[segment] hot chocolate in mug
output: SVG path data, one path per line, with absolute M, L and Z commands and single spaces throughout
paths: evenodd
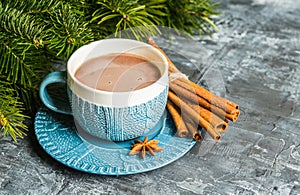
M 147 133 L 156 126 L 164 112 L 167 100 L 168 86 L 168 68 L 167 59 L 156 49 L 150 45 L 139 41 L 127 39 L 119 39 L 105 39 L 93 42 L 78 49 L 72 54 L 67 63 L 67 68 L 66 72 L 52 72 L 46 76 L 40 86 L 40 97 L 43 103 L 50 109 L 56 112 L 73 115 L 76 124 L 87 133 L 98 138 L 115 141 L 123 141 L 135 138 Z M 67 106 L 55 105 L 47 93 L 47 86 L 54 83 L 66 83 L 66 88 L 71 109 L 71 111 L 66 110 Z M 79 76 L 80 69 L 86 77 L 83 79 Z M 97 74 L 96 80 L 89 80 Z M 103 67 L 99 70 L 98 62 Z M 114 87 L 109 88 L 105 85 L 111 85 Z

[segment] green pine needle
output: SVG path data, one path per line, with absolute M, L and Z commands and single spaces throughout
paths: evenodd
M 0 81 L 0 135 L 2 134 L 4 136 L 10 135 L 14 141 L 17 141 L 17 137 L 22 138 L 27 134 L 23 131 L 28 131 L 28 127 L 24 124 L 24 120 L 29 117 L 23 114 L 24 110 L 24 106 L 22 102 L 17 98 L 18 93 L 14 90 L 11 88 L 11 84 L 5 81 L 1 80 Z

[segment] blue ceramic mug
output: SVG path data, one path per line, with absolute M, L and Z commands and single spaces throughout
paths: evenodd
M 98 138 L 115 141 L 122 141 L 135 138 L 149 132 L 158 123 L 164 112 L 167 100 L 168 84 L 168 66 L 166 58 L 155 48 L 145 43 L 128 39 L 103 39 L 105 40 L 96 41 L 82 47 L 74 52 L 68 61 L 66 72 L 53 72 L 46 76 L 40 86 L 40 97 L 43 103 L 50 109 L 60 113 L 73 115 L 75 122 L 87 133 Z M 90 59 L 112 53 L 125 53 L 134 54 L 145 58 L 159 69 L 161 76 L 156 82 L 146 87 L 137 90 L 125 92 L 115 92 L 103 91 L 84 85 L 74 76 L 80 65 Z M 68 106 L 55 105 L 55 104 L 48 95 L 46 88 L 49 84 L 61 82 L 67 84 L 67 89 L 71 110 L 66 109 Z

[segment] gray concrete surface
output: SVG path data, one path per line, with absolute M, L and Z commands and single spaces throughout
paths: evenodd
M 203 37 L 199 42 L 205 49 L 203 55 L 207 65 L 218 67 L 222 74 L 225 86 L 226 97 L 240 104 L 241 116 L 237 122 L 231 124 L 221 141 L 217 142 L 206 136 L 204 141 L 196 146 L 182 158 L 167 166 L 150 172 L 127 176 L 105 176 L 83 173 L 69 168 L 59 163 L 44 152 L 36 140 L 32 130 L 29 136 L 17 143 L 12 142 L 9 138 L 0 138 L 0 194 L 158 194 L 300 194 L 300 90 L 300 0 L 254 0 L 250 1 L 236 0 L 225 0 L 221 2 L 223 15 L 215 19 L 220 31 L 211 37 Z M 194 51 L 193 46 L 181 42 L 182 50 L 189 51 Z

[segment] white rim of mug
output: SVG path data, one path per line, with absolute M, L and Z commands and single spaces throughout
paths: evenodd
M 109 39 L 105 39 L 92 42 L 77 49 L 71 56 L 68 61 L 67 66 L 67 73 L 70 77 L 71 75 L 72 80 L 76 81 L 76 84 L 91 92 L 98 93 L 96 94 L 115 95 L 127 95 L 138 92 L 146 91 L 150 88 L 159 83 L 163 83 L 162 80 L 163 80 L 163 76 L 168 70 L 168 64 L 167 60 L 164 55 L 155 48 L 154 47 L 143 42 L 130 39 L 118 38 L 111 38 Z M 156 81 L 150 85 L 143 88 L 131 91 L 118 92 L 110 91 L 99 90 L 85 85 L 78 80 L 74 75 L 70 73 L 69 63 L 74 57 L 81 50 L 87 47 L 90 47 L 95 44 L 99 44 L 100 42 L 109 41 L 121 41 L 119 40 L 124 41 L 135 42 L 141 44 L 141 47 L 149 49 L 153 51 L 159 56 L 161 57 L 161 59 L 165 65 L 164 71 L 161 73 L 161 77 Z M 129 51 L 135 48 L 131 48 L 126 51 Z M 115 52 L 118 53 L 127 52 L 125 51 L 121 51 L 123 52 Z M 73 72 L 75 73 L 77 69 Z

